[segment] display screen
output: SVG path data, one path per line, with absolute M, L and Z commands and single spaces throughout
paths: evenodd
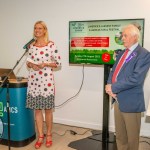
M 123 43 L 122 40 L 122 31 L 121 31 L 123 27 L 129 24 L 133 24 L 139 28 L 141 36 L 140 37 L 139 42 L 143 47 L 144 33 L 144 21 L 146 21 L 142 18 L 143 19 L 129 19 L 109 20 L 104 20 L 84 21 L 70 21 L 69 24 L 69 63 L 72 64 L 94 64 L 98 65 L 107 64 L 114 64 L 115 60 L 115 54 L 119 51 L 124 49 Z

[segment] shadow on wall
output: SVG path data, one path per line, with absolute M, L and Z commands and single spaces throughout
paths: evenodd
M 150 123 L 150 95 L 149 98 L 149 102 L 148 107 L 146 111 L 146 116 L 145 121 L 146 123 Z
M 144 103 L 148 102 L 147 103 L 146 107 L 147 105 L 146 110 L 145 116 L 146 114 L 145 121 L 146 123 L 150 123 L 150 83 L 149 85 L 150 81 L 150 68 L 146 78 L 144 86 L 144 91 L 145 91 L 144 95 L 146 100 L 148 100 Z

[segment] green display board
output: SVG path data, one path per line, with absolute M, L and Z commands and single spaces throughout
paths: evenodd
M 84 21 L 70 21 L 69 24 L 69 63 L 72 64 L 95 64 L 99 65 L 106 64 L 114 64 L 115 60 L 115 52 L 119 50 L 123 50 L 124 48 L 121 37 L 122 37 L 122 31 L 121 31 L 123 27 L 129 24 L 133 24 L 137 26 L 139 28 L 141 35 L 139 42 L 142 46 L 143 45 L 144 35 L 144 21 L 146 21 L 143 18 L 139 19 L 129 19 L 109 20 L 104 20 Z

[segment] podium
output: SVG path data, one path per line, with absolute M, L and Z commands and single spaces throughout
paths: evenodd
M 25 146 L 32 142 L 36 137 L 35 130 L 34 114 L 33 110 L 29 109 L 28 110 L 25 106 L 26 101 L 27 85 L 27 79 L 23 79 L 20 81 L 15 80 L 17 79 L 10 79 L 9 82 L 9 88 L 10 110 L 10 146 L 15 147 L 20 147 Z M 0 88 L 0 117 L 2 121 L 3 125 L 3 132 L 2 136 L 0 140 L 0 144 L 7 145 L 8 145 L 8 124 L 6 100 L 7 90 L 6 86 L 4 84 L 4 86 Z

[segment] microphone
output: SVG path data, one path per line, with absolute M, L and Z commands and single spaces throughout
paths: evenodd
M 27 43 L 24 45 L 23 49 L 29 50 L 27 49 L 29 49 L 29 45 L 35 41 L 34 37 L 33 39 L 32 39 Z

